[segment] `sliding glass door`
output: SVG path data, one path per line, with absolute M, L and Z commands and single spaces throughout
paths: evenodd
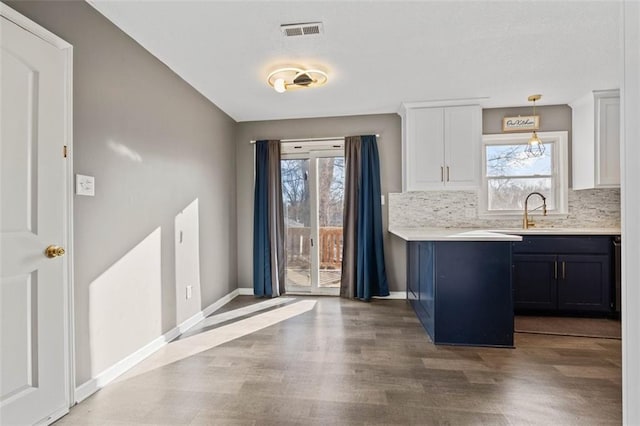
M 339 145 L 332 144 L 305 150 L 294 151 L 296 147 L 284 148 L 281 161 L 281 168 L 285 225 L 285 251 L 286 255 L 285 274 L 285 288 L 288 293 L 339 294 L 342 254 L 342 229 L 344 194 L 344 157 Z

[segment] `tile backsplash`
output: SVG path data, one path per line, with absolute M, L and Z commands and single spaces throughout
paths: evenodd
M 472 228 L 516 228 L 522 226 L 522 217 L 503 219 L 490 219 L 477 217 L 478 193 L 474 191 L 426 191 L 422 192 L 388 193 L 389 227 L 449 227 Z M 620 227 L 620 189 L 594 189 L 576 191 L 570 190 L 568 194 L 569 213 L 567 217 L 540 216 L 537 211 L 533 217 L 538 227 L 583 228 L 599 228 Z

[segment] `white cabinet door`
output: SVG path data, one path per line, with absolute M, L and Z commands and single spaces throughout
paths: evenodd
M 619 90 L 602 90 L 589 93 L 570 104 L 572 111 L 572 149 L 573 189 L 584 189 L 620 187 L 620 123 Z
M 408 110 L 406 116 L 405 164 L 406 168 L 406 191 L 414 191 L 444 187 L 444 113 L 442 108 L 418 108 Z
M 59 257 L 47 258 L 45 248 L 50 245 L 63 245 L 65 241 L 64 223 L 65 182 L 63 150 L 65 138 L 65 56 L 62 51 L 7 19 L 0 17 L 1 87 L 0 206 L 0 337 L 1 378 L 0 383 L 0 424 L 49 424 L 68 411 L 68 394 L 65 286 L 66 259 Z
M 445 120 L 445 183 L 446 187 L 469 188 L 474 188 L 478 185 L 479 153 L 481 142 L 481 110 L 479 106 L 461 106 L 444 108 Z
M 597 103 L 597 109 L 596 136 L 597 140 L 596 147 L 596 187 L 612 187 L 620 185 L 620 106 L 619 97 L 599 97 Z

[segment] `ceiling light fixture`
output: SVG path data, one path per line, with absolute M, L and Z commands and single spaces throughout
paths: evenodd
M 272 87 L 279 93 L 283 93 L 288 90 L 296 88 L 315 87 L 321 86 L 327 82 L 328 78 L 327 74 L 321 70 L 313 69 L 304 69 L 292 67 L 286 67 L 277 69 L 270 73 L 267 78 L 268 84 Z
M 539 157 L 543 155 L 545 151 L 545 147 L 542 141 L 538 136 L 536 131 L 534 130 L 531 136 L 525 149 L 526 154 L 531 157 Z M 528 101 L 533 103 L 533 115 L 534 117 L 536 112 L 535 103 L 536 101 L 540 100 L 542 95 L 538 94 L 528 96 Z

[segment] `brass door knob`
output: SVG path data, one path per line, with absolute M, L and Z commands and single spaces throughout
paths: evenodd
M 54 245 L 49 245 L 45 250 L 45 255 L 49 258 L 53 258 L 62 256 L 66 253 L 65 252 L 64 248 Z

